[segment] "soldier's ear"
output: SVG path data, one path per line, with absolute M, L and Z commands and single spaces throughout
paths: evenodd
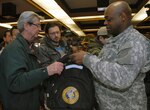
M 127 16 L 123 11 L 120 16 L 123 22 L 125 22 L 127 20 Z

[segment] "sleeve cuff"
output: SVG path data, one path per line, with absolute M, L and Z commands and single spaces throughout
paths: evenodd
M 90 53 L 86 53 L 88 54 L 85 54 L 83 60 L 83 64 L 88 67 L 89 63 L 90 65 L 90 59 L 89 61 L 90 57 L 89 59 L 90 55 L 91 57 Z

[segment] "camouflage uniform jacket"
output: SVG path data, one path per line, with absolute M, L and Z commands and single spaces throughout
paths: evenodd
M 104 46 L 98 57 L 88 54 L 85 55 L 83 60 L 83 64 L 91 70 L 93 74 L 95 79 L 94 80 L 96 92 L 96 97 L 100 107 L 100 110 L 147 110 L 147 102 L 144 83 L 143 80 L 145 76 L 145 74 L 141 71 L 144 66 L 147 59 L 147 42 L 146 38 L 131 26 L 129 26 L 126 30 L 118 35 L 118 36 L 110 38 L 108 43 Z

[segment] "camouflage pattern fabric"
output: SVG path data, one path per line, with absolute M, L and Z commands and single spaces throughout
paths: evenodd
M 146 96 L 144 83 L 143 80 L 145 76 L 145 73 L 141 72 L 146 64 L 148 51 L 147 50 L 147 39 L 141 34 L 131 26 L 126 29 L 126 30 L 115 37 L 111 37 L 108 42 L 103 48 L 100 53 L 98 57 L 94 56 L 95 55 L 87 54 L 85 55 L 83 60 L 83 64 L 92 71 L 92 75 L 93 74 L 95 79 L 94 80 L 96 92 L 97 101 L 98 101 L 100 108 L 100 110 L 147 110 L 147 100 Z
M 97 57 L 100 52 L 102 48 L 102 46 L 97 42 L 96 42 L 95 38 L 93 39 L 91 39 L 88 45 L 87 51 L 92 54 L 95 55 L 97 55 Z

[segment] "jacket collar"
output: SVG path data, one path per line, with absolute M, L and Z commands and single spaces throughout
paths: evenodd
M 133 26 L 132 25 L 130 26 L 121 33 L 118 35 L 114 37 L 110 37 L 108 41 L 108 43 L 113 43 L 124 38 L 124 35 L 130 31 L 132 28 L 133 30 Z
M 23 46 L 25 48 L 27 52 L 27 53 L 32 54 L 33 54 L 31 47 L 32 47 L 32 44 L 28 44 L 30 43 L 19 33 L 16 38 Z

